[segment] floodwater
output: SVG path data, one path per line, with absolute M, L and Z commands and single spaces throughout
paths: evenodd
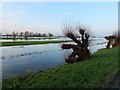
M 33 72 L 37 72 L 45 70 L 52 67 L 60 66 L 64 64 L 65 64 L 64 59 L 64 58 L 68 56 L 72 50 L 65 50 L 61 49 L 61 44 L 51 44 L 39 45 L 35 45 L 19 46 L 14 46 L 4 47 L 0 47 L 1 50 L 2 48 L 2 57 L 0 57 L 2 61 L 2 77 L 5 78 L 10 78 L 16 75 L 24 76 L 26 73 Z M 92 53 L 96 52 L 98 49 L 105 48 L 106 44 L 107 44 L 105 39 L 101 38 L 97 39 L 96 38 L 93 42 L 92 40 L 89 48 L 91 52 Z M 72 43 L 74 42 L 70 42 L 68 43 Z
M 57 38 L 53 38 L 49 39 L 44 37 L 45 38 L 42 38 L 38 37 L 40 38 L 34 37 L 36 38 L 32 37 L 32 39 L 28 38 L 28 39 L 21 38 L 23 39 L 14 39 L 16 40 L 10 39 L 1 39 L 0 42 L 13 42 L 17 41 L 15 42 L 20 41 L 18 42 L 23 41 L 57 41 L 60 40 L 58 41 L 65 40 L 71 40 L 69 38 L 61 37 Z

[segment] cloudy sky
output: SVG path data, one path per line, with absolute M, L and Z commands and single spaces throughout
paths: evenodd
M 62 30 L 63 23 L 67 22 L 66 21 L 71 23 L 74 22 L 78 22 L 82 25 L 80 26 L 84 26 L 88 28 L 93 32 L 95 36 L 102 37 L 106 35 L 112 34 L 113 32 L 117 31 L 118 25 L 118 3 L 116 2 L 6 2 L 1 4 L 2 6 L 2 22 L 0 22 L 1 25 L 2 23 L 2 28 L 1 33 L 10 33 L 14 31 L 23 31 L 27 30 L 33 32 L 49 33 L 50 32 L 56 35 L 62 34 L 63 31 Z

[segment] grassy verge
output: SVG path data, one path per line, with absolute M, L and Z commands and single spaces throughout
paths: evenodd
M 40 44 L 44 44 L 57 43 L 68 42 L 72 42 L 70 40 L 68 41 L 21 41 L 7 42 L 1 42 L 0 46 L 12 46 L 25 45 L 29 45 Z
M 83 62 L 78 62 L 71 64 L 66 64 L 60 67 L 52 68 L 47 70 L 42 73 L 35 73 L 25 76 L 27 77 L 22 78 L 18 76 L 17 76 L 10 80 L 6 79 L 3 82 L 3 88 L 102 88 L 109 87 L 110 82 L 111 82 L 117 73 L 118 71 L 118 49 L 116 46 L 116 48 L 101 50 L 98 51 L 92 55 L 90 60 L 82 61 Z M 120 47 L 119 48 L 120 50 Z

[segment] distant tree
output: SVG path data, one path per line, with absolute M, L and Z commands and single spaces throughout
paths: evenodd
M 20 32 L 20 37 L 24 36 L 23 35 L 23 32 Z
M 38 37 L 41 37 L 43 35 L 40 33 L 38 33 Z
M 44 32 L 42 36 L 44 37 L 47 37 L 47 34 L 45 33 Z
M 38 37 L 38 33 L 36 31 L 35 36 L 36 37 Z
M 32 37 L 33 36 L 33 32 L 29 32 L 29 35 L 28 36 Z
M 18 36 L 18 32 L 16 32 L 16 36 Z
M 24 34 L 25 39 L 27 39 L 29 34 L 28 30 L 27 32 L 26 30 Z
M 48 37 L 52 37 L 54 35 L 52 33 L 48 33 Z
M 16 34 L 14 30 L 12 33 L 13 38 L 15 39 L 16 38 Z

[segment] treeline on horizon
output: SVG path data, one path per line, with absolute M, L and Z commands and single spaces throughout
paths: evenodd
M 21 37 L 26 37 L 24 38 L 31 37 L 51 37 L 55 36 L 51 33 L 47 33 L 33 32 L 26 31 L 24 32 L 17 32 L 13 31 L 10 35 L 10 33 L 4 34 L 0 34 L 0 36 L 5 37 L 14 37 L 12 38 Z

